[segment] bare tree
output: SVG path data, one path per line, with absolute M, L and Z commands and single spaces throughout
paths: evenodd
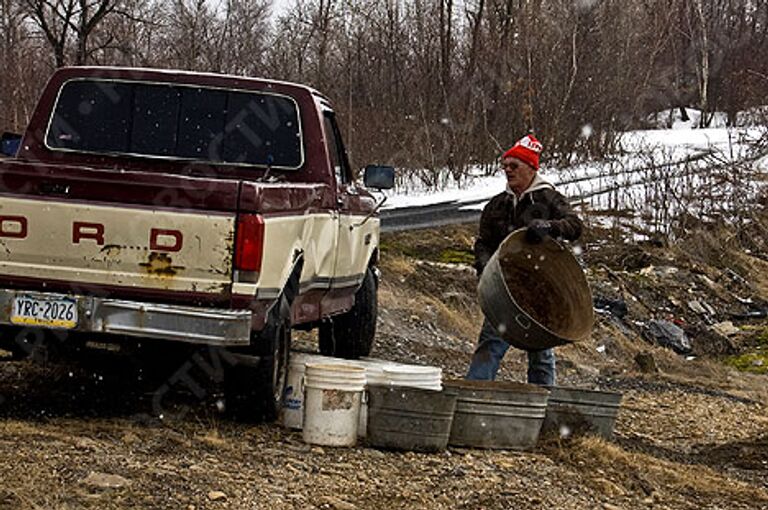
M 215 52 L 215 36 L 218 26 L 216 14 L 212 6 L 205 0 L 173 0 L 165 5 L 166 26 L 163 31 L 162 44 L 167 52 L 166 63 L 169 67 L 184 69 L 206 71 L 216 71 Z
M 74 39 L 73 63 L 77 65 L 85 64 L 89 56 L 88 41 L 94 31 L 104 18 L 117 8 L 117 0 L 23 0 L 25 6 L 29 15 L 39 28 L 53 50 L 55 63 L 59 67 L 68 64 L 68 46 L 70 39 Z
M 277 18 L 270 15 L 271 0 L 0 0 L 0 32 L 4 70 L 0 75 L 0 120 L 13 127 L 23 124 L 50 67 L 74 63 L 142 65 L 271 77 L 311 84 L 333 99 L 350 151 L 358 161 L 388 162 L 402 167 L 430 186 L 441 186 L 446 177 L 461 182 L 473 165 L 490 166 L 499 152 L 527 130 L 534 130 L 547 146 L 546 155 L 561 162 L 610 154 L 622 130 L 644 125 L 649 114 L 671 108 L 699 107 L 703 112 L 701 125 L 707 125 L 716 110 L 725 110 L 733 123 L 738 111 L 764 104 L 768 89 L 768 3 L 751 0 L 375 0 L 297 0 Z
M 12 130 L 18 130 L 21 124 L 19 99 L 22 91 L 19 87 L 19 80 L 23 77 L 20 48 L 26 35 L 23 26 L 26 15 L 17 3 L 12 0 L 0 0 L 0 34 L 3 71 L 0 76 L 0 125 L 5 126 Z
M 92 43 L 89 52 L 89 61 L 97 65 L 162 66 L 162 61 L 167 57 L 166 48 L 161 47 L 160 42 L 163 36 L 164 16 L 160 6 L 152 0 L 120 0 L 120 4 L 111 15 L 106 17 L 93 32 L 90 39 Z
M 227 0 L 223 7 L 222 19 L 217 23 L 217 34 L 214 39 L 215 49 L 213 69 L 222 72 L 247 75 L 257 75 L 265 73 L 265 54 L 267 50 L 269 26 L 268 22 L 271 6 L 271 0 Z

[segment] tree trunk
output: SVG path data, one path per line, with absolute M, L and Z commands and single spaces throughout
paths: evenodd
M 699 127 L 704 128 L 708 126 L 711 118 L 708 114 L 709 106 L 709 100 L 708 96 L 710 72 L 709 49 L 709 38 L 707 22 L 703 9 L 702 0 L 694 0 L 695 15 L 698 22 L 700 34 L 699 49 L 698 83 L 699 87 L 699 102 L 701 113 Z

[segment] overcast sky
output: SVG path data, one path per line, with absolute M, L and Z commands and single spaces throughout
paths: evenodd
M 273 15 L 277 15 L 281 14 L 284 10 L 288 8 L 293 0 L 273 0 Z

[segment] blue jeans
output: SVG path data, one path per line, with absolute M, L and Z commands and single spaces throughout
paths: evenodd
M 493 326 L 485 319 L 481 330 L 477 347 L 472 357 L 466 379 L 471 380 L 495 380 L 501 360 L 511 345 L 503 340 Z M 555 356 L 552 348 L 538 351 L 528 351 L 528 366 L 527 379 L 529 383 L 541 385 L 554 385 L 556 369 Z

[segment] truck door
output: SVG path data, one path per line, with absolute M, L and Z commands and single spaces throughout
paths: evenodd
M 328 144 L 330 161 L 335 175 L 337 203 L 339 214 L 339 227 L 336 260 L 330 289 L 342 294 L 354 292 L 364 276 L 370 254 L 368 248 L 371 238 L 368 228 L 360 228 L 359 225 L 373 205 L 368 194 L 361 194 L 354 184 L 352 173 L 333 111 L 325 111 L 324 116 L 324 127 Z

